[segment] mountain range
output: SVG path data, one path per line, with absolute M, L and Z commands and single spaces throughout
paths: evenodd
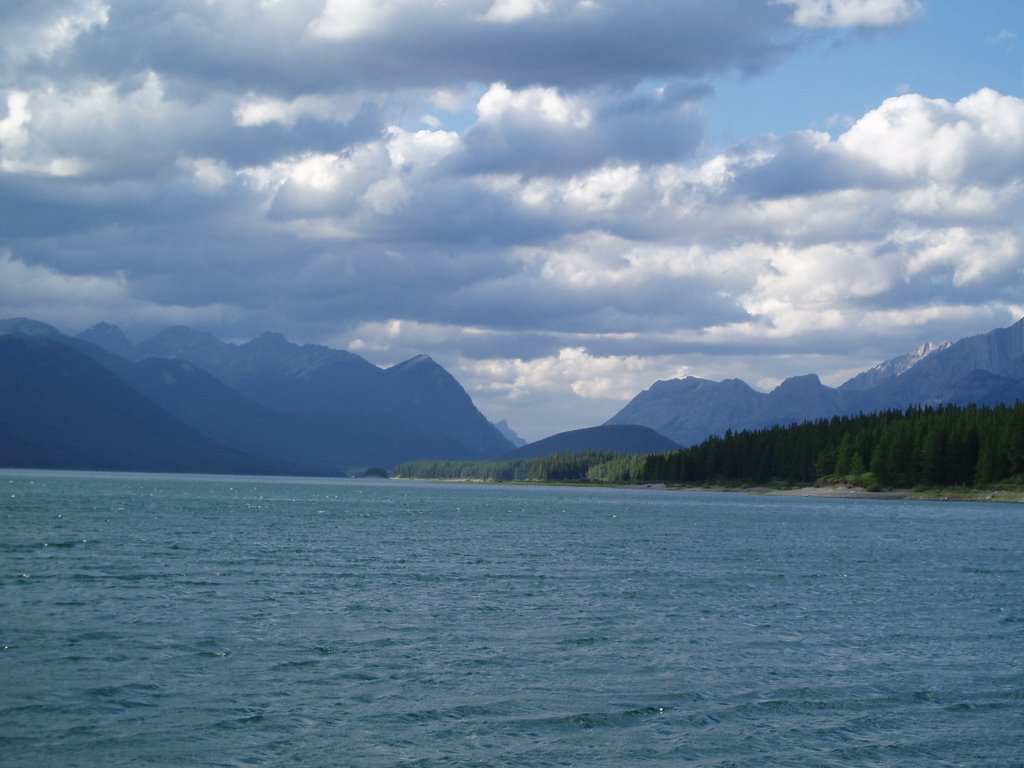
M 826 418 L 918 406 L 1014 403 L 1024 399 L 1024 318 L 1013 325 L 951 343 L 923 345 L 915 351 L 880 364 L 835 388 L 825 386 L 814 373 L 787 379 L 770 393 L 760 393 L 738 378 L 718 382 L 692 377 L 657 382 L 635 397 L 606 423 L 646 425 L 683 446 L 697 445 L 711 435 L 722 435 L 727 430 L 755 429 Z
M 0 335 L 0 458 L 0 466 L 29 468 L 224 473 L 284 473 L 291 469 L 286 463 L 260 459 L 226 447 L 179 421 L 117 375 L 73 347 L 50 338 L 19 335 Z
M 118 327 L 103 322 L 72 338 L 37 320 L 0 320 L 0 466 L 195 472 L 338 475 L 420 459 L 481 459 L 540 456 L 558 452 L 595 450 L 652 454 L 699 443 L 712 434 L 928 404 L 989 405 L 1024 400 L 1024 322 L 952 343 L 929 345 L 875 366 L 833 389 L 812 374 L 787 379 L 770 393 L 758 392 L 740 380 L 711 381 L 694 377 L 655 382 L 603 425 L 554 435 L 526 446 L 506 423 L 490 424 L 453 376 L 424 354 L 383 369 L 352 353 L 316 345 L 297 345 L 272 332 L 242 344 L 226 343 L 207 333 L 176 326 L 134 345 Z
M 335 475 L 373 466 L 388 467 L 403 461 L 422 458 L 474 459 L 497 455 L 511 450 L 515 445 L 482 415 L 453 376 L 427 356 L 419 356 L 384 370 L 351 353 L 313 345 L 296 346 L 277 334 L 266 334 L 239 346 L 187 328 L 172 328 L 134 346 L 117 327 L 102 323 L 72 338 L 36 320 L 0 320 L 0 363 L 5 389 L 17 386 L 28 392 L 49 393 L 54 403 L 77 404 L 88 410 L 75 388 L 75 381 L 94 382 L 103 376 L 118 397 L 98 397 L 104 389 L 96 385 L 90 391 L 99 398 L 92 414 L 102 414 L 111 431 L 164 436 L 166 444 L 176 444 L 170 432 L 185 430 L 236 458 L 245 457 L 256 471 Z M 63 429 L 46 415 L 47 405 L 40 396 L 15 408 L 15 400 L 0 402 L 0 419 L 5 435 L 21 435 L 20 456 L 61 455 L 73 432 L 80 441 L 89 432 L 67 413 Z M 89 456 L 74 459 L 75 467 L 106 456 L 99 468 L 144 468 L 163 471 L 179 470 L 164 457 L 144 463 L 119 459 L 114 438 Z M 149 417 L 134 424 L 116 414 L 118 404 L 141 398 L 165 418 L 161 422 Z M 0 455 L 7 466 L 27 466 L 16 457 Z M 63 372 L 54 379 L 53 365 Z

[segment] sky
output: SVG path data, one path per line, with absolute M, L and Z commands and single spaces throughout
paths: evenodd
M 505 419 L 527 440 L 603 422 L 659 378 L 738 378 L 766 392 L 789 376 L 816 373 L 830 386 L 923 343 L 955 339 L 1009 325 L 1024 315 L 1024 8 L 1019 0 L 133 0 L 34 0 L 0 5 L 0 317 L 31 317 L 73 334 L 101 321 L 116 323 L 136 342 L 170 325 L 186 325 L 240 343 L 272 329 L 295 341 L 351 350 L 384 367 L 425 352 L 454 374 L 489 419 Z

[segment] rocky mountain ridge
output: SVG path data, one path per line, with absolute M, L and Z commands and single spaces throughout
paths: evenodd
M 953 342 L 947 341 L 940 344 L 927 342 L 911 352 L 883 362 L 859 374 L 842 384 L 838 389 L 845 392 L 866 390 L 878 385 L 887 380 L 900 375 L 911 369 L 929 355 L 949 348 Z
M 168 329 L 128 349 L 130 360 L 139 361 L 149 357 L 190 362 L 260 405 L 282 412 L 362 411 L 389 414 L 425 432 L 435 433 L 464 445 L 469 456 L 491 456 L 511 448 L 511 442 L 479 412 L 464 389 L 448 371 L 424 354 L 383 369 L 351 352 L 313 344 L 297 345 L 277 333 L 267 332 L 243 344 L 227 343 L 207 333 L 179 326 Z M 111 326 L 94 327 L 79 335 L 79 339 L 92 342 L 116 354 L 125 347 Z M 103 347 L 112 338 L 116 346 Z
M 103 322 L 72 338 L 45 324 L 25 319 L 0 320 L 4 371 L 18 371 L 4 382 L 10 395 L 0 406 L 0 426 L 7 437 L 0 462 L 10 466 L 66 466 L 97 468 L 91 457 L 104 456 L 104 468 L 143 468 L 135 458 L 148 457 L 149 467 L 166 471 L 225 471 L 272 471 L 277 473 L 334 474 L 419 459 L 487 459 L 509 455 L 518 439 L 506 423 L 490 424 L 451 374 L 426 355 L 383 369 L 352 353 L 323 346 L 293 344 L 278 333 L 266 333 L 242 344 L 226 343 L 209 334 L 182 327 L 171 328 L 135 345 L 117 327 Z M 791 377 L 767 394 L 735 378 L 717 382 L 694 377 L 656 382 L 605 423 L 607 427 L 638 425 L 647 432 L 593 428 L 554 435 L 527 447 L 524 452 L 602 449 L 652 452 L 696 444 L 716 433 L 917 406 L 1013 403 L 1024 398 L 1024 319 L 1013 325 L 951 343 L 926 346 L 878 365 L 835 388 L 825 386 L 816 374 Z M 96 400 L 93 414 L 74 384 L 79 379 Z M 103 424 L 113 425 L 107 442 L 90 440 L 88 429 L 104 434 Z M 106 398 L 102 391 L 130 393 Z M 189 454 L 203 461 L 183 460 Z
M 787 379 L 770 393 L 758 392 L 740 380 L 732 379 L 716 382 L 692 377 L 658 382 L 639 394 L 605 423 L 610 424 L 637 424 L 649 427 L 684 446 L 695 445 L 712 435 L 731 430 L 755 429 L 838 416 L 920 406 L 1012 403 L 1024 398 L 1024 318 L 1011 326 L 952 342 L 922 345 L 915 351 L 884 362 L 864 372 L 836 388 L 826 387 L 814 373 Z
M 454 377 L 427 356 L 420 356 L 383 370 L 354 354 L 326 347 L 292 344 L 278 334 L 265 334 L 243 345 L 227 344 L 209 334 L 176 327 L 135 345 L 114 325 L 100 324 L 72 338 L 43 323 L 21 318 L 0 322 L 0 338 L 45 339 L 52 343 L 34 352 L 54 356 L 69 348 L 98 364 L 171 420 L 231 452 L 257 458 L 284 473 L 337 474 L 372 466 L 386 466 L 417 458 L 483 458 L 509 451 L 514 445 L 486 420 Z M 5 418 L 34 435 L 42 435 L 30 423 L 47 423 L 45 413 L 28 410 L 6 413 Z M 91 380 L 95 374 L 73 356 L 67 378 Z M 62 450 L 60 435 L 47 436 L 53 453 Z M 153 431 L 141 422 L 137 429 Z M 122 423 L 110 412 L 111 422 Z

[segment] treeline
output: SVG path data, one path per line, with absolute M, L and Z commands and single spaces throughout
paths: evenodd
M 965 407 L 919 408 L 852 417 L 842 417 L 756 431 L 730 432 L 690 448 L 671 453 L 634 457 L 620 457 L 592 468 L 588 476 L 595 481 L 614 482 L 733 483 L 756 484 L 779 482 L 787 484 L 810 484 L 820 481 L 851 482 L 874 487 L 989 485 L 1024 476 L 1024 402 L 1015 405 L 990 408 Z
M 713 437 L 696 446 L 669 453 L 631 456 L 592 452 L 501 462 L 413 462 L 399 466 L 395 473 L 407 477 L 462 479 L 552 481 L 585 481 L 615 483 L 742 484 L 746 485 L 780 483 L 799 486 L 821 482 L 848 482 L 872 488 L 907 488 L 921 486 L 991 485 L 1008 481 L 1024 484 L 1024 402 L 1013 406 L 920 408 L 824 420 Z
M 525 458 L 501 461 L 414 461 L 401 464 L 395 468 L 394 476 L 427 479 L 482 480 L 510 482 L 514 481 L 559 482 L 587 480 L 590 469 L 618 458 L 617 454 L 605 451 L 559 453 L 540 458 Z

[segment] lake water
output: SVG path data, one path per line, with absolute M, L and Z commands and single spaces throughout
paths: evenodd
M 0 471 L 0 766 L 1023 766 L 1024 756 L 1024 507 L 993 504 L 826 500 L 670 491 Z

